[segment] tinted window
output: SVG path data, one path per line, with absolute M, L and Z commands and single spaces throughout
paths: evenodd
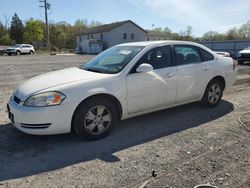
M 204 50 L 200 48 L 199 48 L 202 58 L 203 61 L 210 61 L 214 59 L 214 56 L 205 50 Z
M 171 53 L 170 46 L 166 46 L 162 47 L 159 47 L 152 50 L 151 50 L 144 55 L 137 63 L 132 70 L 131 73 L 135 73 L 136 72 L 136 68 L 140 65 L 144 63 L 147 63 L 153 66 L 154 69 L 159 69 L 169 67 L 172 65 L 171 60 Z
M 123 33 L 123 39 L 126 40 L 127 38 L 127 33 Z
M 179 45 L 174 47 L 175 53 L 176 55 L 177 65 L 182 65 L 187 64 L 198 63 L 202 61 L 200 55 L 200 54 L 197 48 L 193 46 L 185 46 Z

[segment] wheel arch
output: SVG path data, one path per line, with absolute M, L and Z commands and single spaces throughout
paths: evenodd
M 222 84 L 223 90 L 224 90 L 226 86 L 226 82 L 224 77 L 220 75 L 218 75 L 214 77 L 208 82 L 208 84 L 213 80 L 219 80 Z
M 220 75 L 216 75 L 218 76 L 215 76 L 208 81 L 204 88 L 202 93 L 201 98 L 203 97 L 208 86 L 211 81 L 215 80 L 219 80 L 222 84 L 223 90 L 224 90 L 226 86 L 226 82 L 224 77 Z
M 96 97 L 101 97 L 105 98 L 109 100 L 114 104 L 116 109 L 117 109 L 118 113 L 117 112 L 118 116 L 118 120 L 120 120 L 122 116 L 123 112 L 122 106 L 119 100 L 114 95 L 106 93 L 97 93 L 99 94 L 94 94 L 89 96 L 80 102 L 75 109 L 73 113 L 73 115 L 71 119 L 71 131 L 72 129 L 73 121 L 75 113 L 81 104 L 87 101 L 88 100 L 92 99 Z

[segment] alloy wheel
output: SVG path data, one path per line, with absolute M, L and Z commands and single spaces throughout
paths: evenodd
M 112 120 L 111 117 L 111 112 L 104 106 L 95 106 L 86 113 L 84 120 L 84 126 L 91 134 L 95 135 L 99 135 L 103 133 L 110 125 Z
M 215 83 L 210 87 L 208 94 L 208 101 L 212 104 L 213 104 L 217 103 L 220 98 L 221 94 L 221 89 L 219 84 Z

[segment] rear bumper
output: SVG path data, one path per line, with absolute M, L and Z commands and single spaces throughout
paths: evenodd
M 226 82 L 225 89 L 227 89 L 234 84 L 237 78 L 237 70 L 233 70 L 230 72 L 226 73 L 225 77 L 226 75 Z
M 42 107 L 28 107 L 21 105 L 16 104 L 12 99 L 11 97 L 8 103 L 9 117 L 12 122 L 13 125 L 18 129 L 23 132 L 34 135 L 43 135 L 58 134 L 67 133 L 71 131 L 71 123 L 72 113 L 68 112 L 67 106 L 59 105 L 60 106 Z

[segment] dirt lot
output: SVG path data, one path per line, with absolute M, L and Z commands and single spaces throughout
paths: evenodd
M 238 122 L 239 116 L 250 111 L 250 66 L 241 66 L 237 81 L 234 86 L 225 92 L 222 102 L 216 108 L 208 109 L 202 107 L 197 103 L 187 105 L 134 118 L 121 122 L 110 136 L 102 140 L 91 142 L 85 141 L 72 134 L 49 136 L 30 136 L 17 131 L 8 121 L 5 107 L 8 98 L 14 90 L 16 86 L 24 80 L 42 73 L 67 67 L 77 66 L 93 56 L 38 56 L 9 57 L 5 56 L 0 57 L 0 125 L 0 172 L 0 187 L 121 187 L 138 187 L 144 183 L 149 187 L 156 187 L 191 188 L 198 184 L 208 182 L 219 187 L 231 187 L 250 188 L 250 137 L 249 132 L 242 128 Z M 245 121 L 249 121 L 250 117 L 245 116 Z

